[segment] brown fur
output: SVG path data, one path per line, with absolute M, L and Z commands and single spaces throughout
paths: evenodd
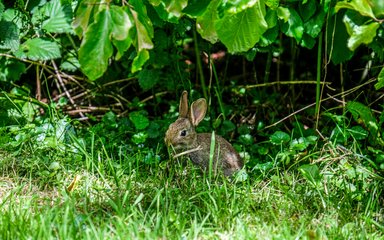
M 194 151 L 188 154 L 189 157 L 193 163 L 199 166 L 204 170 L 207 170 L 209 166 L 211 140 L 212 133 L 196 133 L 195 128 L 203 119 L 205 115 L 207 107 L 205 99 L 199 99 L 192 103 L 190 109 L 188 109 L 187 92 L 185 91 L 181 95 L 179 110 L 179 118 L 169 126 L 164 139 L 168 146 L 172 145 L 174 149 L 178 152 L 194 149 L 200 146 L 201 150 Z M 220 136 L 215 135 L 215 150 L 213 160 L 213 169 L 215 173 L 218 170 L 223 171 L 224 175 L 229 176 L 243 167 L 243 162 L 239 155 L 229 142 Z

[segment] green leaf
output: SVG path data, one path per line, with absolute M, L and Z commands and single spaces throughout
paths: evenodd
M 375 89 L 378 90 L 382 88 L 383 86 L 384 88 L 384 68 L 382 68 L 378 76 L 378 81 L 375 85 Z
M 361 140 L 366 139 L 368 135 L 368 131 L 367 131 L 363 128 L 360 126 L 353 126 L 352 128 L 348 129 L 347 129 L 350 134 L 353 138 L 357 140 Z
M 293 150 L 299 151 L 303 151 L 308 147 L 310 143 L 306 138 L 302 137 L 298 138 L 300 139 L 296 139 L 292 140 L 291 145 L 290 143 L 290 148 Z
M 20 43 L 19 38 L 19 34 L 20 34 L 18 26 L 13 22 L 1 20 L 0 23 L 0 33 L 1 31 L 0 38 L 0 49 L 9 49 L 13 52 L 17 50 L 19 47 Z
M 130 38 L 129 35 L 129 30 L 133 27 L 133 23 L 131 21 L 129 17 L 130 12 L 127 12 L 123 10 L 123 8 L 115 6 L 111 6 L 111 16 L 113 24 L 112 26 L 113 26 L 111 34 L 112 40 L 113 45 L 116 47 L 117 51 L 116 58 L 117 60 L 121 58 L 125 51 L 131 46 L 132 42 L 131 36 Z
M 349 36 L 346 30 L 345 24 L 343 24 L 342 19 L 342 15 L 338 14 L 337 13 L 334 17 L 330 17 L 328 21 L 327 25 L 330 26 L 328 31 L 326 31 L 327 35 L 327 42 L 329 43 L 329 47 L 327 47 L 327 52 L 330 57 L 332 61 L 335 65 L 339 64 L 348 60 L 353 56 L 353 52 L 348 48 L 347 44 Z
M 132 64 L 131 71 L 133 73 L 138 71 L 142 69 L 142 67 L 149 58 L 149 53 L 148 51 L 144 49 L 145 50 L 140 51 L 136 57 L 134 59 Z
M 282 7 L 278 7 L 277 10 L 277 14 L 278 18 L 284 20 L 284 22 L 288 22 L 289 19 L 291 15 L 290 10 L 287 8 Z
M 215 26 L 215 24 L 218 18 L 217 8 L 219 3 L 220 3 L 220 0 L 214 0 L 210 2 L 210 3 L 203 15 L 197 17 L 196 22 L 196 28 L 199 34 L 205 39 L 212 43 L 213 43 L 217 42 L 218 38 Z
M 181 11 L 186 14 L 187 14 L 192 17 L 198 17 L 202 15 L 210 4 L 210 3 L 214 1 L 208 0 L 189 0 L 188 3 L 188 5 Z
M 139 84 L 141 88 L 145 91 L 150 89 L 159 81 L 160 77 L 160 72 L 157 70 L 151 69 L 153 70 L 144 69 L 139 73 L 138 78 Z
M 142 2 L 143 1 L 136 0 L 132 0 L 131 3 L 134 8 L 130 10 L 133 17 L 134 24 L 135 26 L 133 29 L 134 37 L 136 38 L 134 43 L 137 50 L 137 52 L 140 52 L 144 49 L 151 49 L 153 48 L 153 44 L 151 39 L 153 38 L 154 32 L 152 24 L 147 14 L 145 6 Z
M 45 18 L 48 17 L 48 19 L 44 20 L 42 24 L 42 28 L 47 31 L 53 33 L 72 33 L 72 28 L 71 24 L 73 15 L 71 5 L 67 3 L 62 4 L 60 0 L 54 0 L 45 4 L 44 4 L 40 11 Z
M 341 9 L 350 9 L 359 12 L 361 15 L 366 16 L 371 18 L 375 18 L 375 16 L 372 10 L 372 8 L 369 2 L 370 1 L 364 0 L 350 0 L 352 1 L 348 1 L 338 2 L 335 7 L 335 11 L 337 12 Z
M 318 6 L 317 0 L 309 0 L 307 3 L 299 4 L 299 10 L 301 17 L 302 15 L 303 22 L 305 22 L 309 20 L 315 13 L 317 9 L 317 4 Z
M 380 24 L 376 22 L 372 22 L 368 24 L 362 25 L 360 26 L 354 23 L 350 17 L 346 14 L 343 20 L 346 26 L 347 31 L 350 36 L 348 40 L 348 48 L 353 51 L 359 46 L 362 44 L 368 44 L 372 42 L 376 35 L 376 31 L 380 26 Z
M 299 167 L 300 172 L 302 173 L 305 179 L 312 183 L 315 183 L 321 180 L 321 178 L 322 178 L 318 167 L 319 166 L 315 165 L 306 164 Z
M 356 122 L 360 123 L 362 122 L 368 129 L 368 130 L 372 135 L 375 139 L 377 137 L 378 129 L 378 124 L 370 108 L 359 102 L 353 101 L 347 103 L 347 109 L 352 115 Z
M 270 141 L 274 144 L 278 145 L 289 142 L 290 138 L 290 136 L 286 133 L 281 131 L 277 131 L 273 133 L 270 137 Z
M 139 111 L 134 111 L 136 112 L 132 112 L 129 114 L 129 118 L 132 122 L 137 130 L 142 130 L 149 126 L 149 122 L 148 118 Z
M 317 38 L 320 33 L 321 32 L 325 21 L 326 13 L 321 10 L 320 10 L 310 19 L 304 24 L 304 28 L 305 32 L 311 36 L 313 38 Z
M 0 81 L 7 81 L 7 82 L 19 80 L 21 75 L 26 72 L 26 68 L 24 63 L 21 62 L 14 59 L 8 58 L 0 58 Z
M 58 58 L 62 57 L 61 56 L 61 54 L 59 45 L 55 42 L 39 38 L 35 38 L 33 39 L 29 39 L 24 43 L 20 46 L 20 48 L 17 53 L 15 53 L 18 57 L 24 58 L 26 57 L 30 59 L 35 61 L 44 60 L 50 60 Z
M 76 12 L 76 16 L 74 20 L 73 21 L 73 27 L 76 34 L 80 37 L 82 37 L 85 32 L 86 32 L 88 27 L 91 20 L 91 16 L 94 9 L 98 7 L 101 4 L 96 4 L 96 0 L 91 1 L 91 0 L 87 1 L 80 1 L 77 8 Z
M 254 46 L 260 39 L 263 33 L 267 30 L 268 26 L 264 18 L 265 14 L 265 5 L 259 1 L 255 1 L 253 5 L 241 11 L 234 14 L 227 14 L 221 19 L 216 23 L 216 27 L 217 33 L 219 38 L 228 49 L 228 51 L 232 53 L 237 52 L 244 52 L 248 50 Z
M 98 13 L 95 18 L 95 22 L 94 22 L 88 27 L 81 45 L 79 51 L 79 60 L 83 73 L 91 80 L 95 80 L 103 75 L 106 70 L 107 70 L 109 58 L 113 55 L 113 48 L 110 39 L 110 35 L 113 25 L 111 17 L 109 10 L 104 9 Z
M 295 38 L 297 42 L 301 42 L 300 41 L 303 35 L 304 29 L 302 20 L 294 8 L 289 8 L 290 14 L 290 16 L 287 22 L 282 24 L 282 30 L 287 36 Z

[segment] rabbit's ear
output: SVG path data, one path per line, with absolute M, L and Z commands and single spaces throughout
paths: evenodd
M 183 91 L 180 99 L 179 112 L 179 117 L 182 118 L 187 118 L 188 114 L 188 93 L 187 91 Z
M 204 98 L 200 98 L 192 103 L 191 106 L 190 119 L 192 123 L 193 126 L 197 126 L 204 118 L 207 110 L 207 104 L 205 99 Z

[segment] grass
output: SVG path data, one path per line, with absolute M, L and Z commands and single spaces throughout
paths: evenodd
M 2 165 L 2 175 L 0 179 L 1 208 L 0 223 L 0 239 L 209 239 L 383 239 L 382 178 L 347 157 L 339 159 L 335 156 L 331 157 L 326 151 L 313 154 L 319 161 L 321 179 L 307 179 L 304 174 L 296 169 L 274 168 L 268 172 L 250 172 L 247 180 L 235 183 L 226 179 L 211 180 L 193 169 L 192 165 L 183 166 L 170 160 L 160 164 L 147 165 L 142 163 L 142 155 L 122 155 L 116 160 L 107 149 L 92 149 L 91 154 L 85 155 L 82 164 L 62 160 L 58 168 L 50 169 L 48 164 L 36 165 L 36 158 L 44 156 L 26 156 L 16 158 L 6 152 L 1 153 Z M 52 154 L 51 158 L 59 162 L 61 158 Z

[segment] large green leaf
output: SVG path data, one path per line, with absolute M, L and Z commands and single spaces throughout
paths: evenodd
M 376 32 L 380 25 L 378 22 L 373 22 L 363 25 L 360 26 L 354 23 L 350 17 L 346 14 L 343 19 L 344 22 L 346 26 L 347 31 L 350 36 L 348 40 L 348 48 L 352 50 L 353 51 L 362 44 L 367 44 L 371 43 L 376 35 Z
M 350 1 L 346 1 L 338 2 L 335 7 L 335 10 L 338 11 L 341 9 L 350 9 L 359 12 L 361 15 L 366 16 L 373 18 L 375 18 L 375 16 L 372 10 L 372 8 L 368 0 L 350 0 Z
M 192 17 L 198 17 L 202 15 L 207 9 L 209 5 L 210 5 L 212 1 L 210 0 L 189 0 L 188 3 L 188 5 L 183 9 L 183 13 L 185 13 Z
M 304 28 L 306 33 L 310 35 L 312 37 L 316 39 L 322 30 L 325 22 L 326 13 L 322 10 L 320 9 L 315 15 L 306 22 L 304 24 Z
M 109 10 L 103 9 L 96 15 L 95 20 L 92 24 L 88 27 L 81 45 L 79 51 L 79 60 L 83 73 L 91 80 L 95 80 L 103 75 L 106 70 L 107 70 L 109 58 L 113 55 L 113 48 L 110 39 L 110 34 L 112 30 L 113 26 L 112 18 Z
M 259 1 L 253 1 L 253 5 L 249 6 L 241 11 L 231 14 L 229 12 L 225 14 L 223 18 L 217 21 L 216 26 L 217 33 L 219 38 L 224 44 L 228 49 L 228 51 L 232 53 L 237 52 L 244 52 L 248 50 L 254 46 L 260 39 L 263 33 L 267 30 L 268 26 L 264 18 L 265 14 L 265 5 Z
M 221 0 L 212 0 L 206 10 L 202 15 L 197 17 L 196 22 L 196 28 L 200 35 L 205 39 L 212 43 L 213 43 L 217 42 L 218 38 L 217 33 L 215 27 L 215 23 L 218 18 L 217 8 L 220 1 Z
M 382 68 L 378 76 L 378 81 L 375 85 L 375 89 L 378 90 L 384 87 L 384 68 Z
M 151 49 L 153 48 L 153 44 L 151 39 L 153 38 L 154 32 L 152 24 L 147 14 L 145 6 L 142 2 L 143 1 L 136 0 L 132 0 L 131 3 L 134 8 L 130 9 L 133 19 L 135 27 L 134 30 L 134 37 L 132 38 L 136 38 L 135 45 L 138 52 L 139 52 L 144 49 Z
M 16 56 L 21 58 L 25 58 L 26 57 L 30 59 L 35 61 L 44 60 L 50 60 L 58 58 L 62 57 L 61 56 L 61 54 L 59 45 L 55 42 L 39 38 L 35 38 L 33 39 L 29 39 L 24 43 L 20 46 L 20 48 L 17 53 L 15 53 Z
M 133 26 L 133 24 L 128 14 L 131 12 L 127 11 L 123 11 L 125 10 L 121 7 L 118 7 L 113 5 L 110 9 L 111 13 L 112 22 L 113 22 L 111 35 L 112 41 L 114 45 L 117 49 L 118 51 L 115 59 L 119 59 L 124 53 L 131 45 L 132 43 L 132 39 L 128 36 L 129 31 Z
M 339 64 L 348 60 L 353 56 L 353 52 L 348 48 L 347 43 L 349 36 L 346 30 L 345 24 L 343 24 L 342 19 L 342 14 L 337 14 L 328 19 L 328 26 L 326 34 L 327 34 L 327 41 L 329 46 L 327 48 L 327 52 L 331 59 L 334 64 Z
M 301 39 L 303 35 L 304 29 L 303 22 L 296 10 L 292 8 L 288 8 L 290 12 L 290 14 L 289 18 L 287 22 L 283 23 L 282 28 L 282 30 L 287 36 L 295 38 L 298 43 Z
M 49 2 L 42 7 L 41 10 L 44 17 L 48 17 L 48 19 L 44 20 L 42 24 L 42 28 L 47 31 L 53 33 L 69 33 L 73 31 L 71 24 L 73 15 L 71 5 L 67 3 L 62 4 L 60 0 L 54 0 Z
M 79 2 L 76 12 L 76 16 L 72 23 L 75 33 L 80 37 L 82 37 L 85 32 L 86 32 L 88 27 L 91 20 L 92 11 L 99 5 L 96 4 L 96 0 L 91 1 L 91 0 L 87 1 L 83 1 Z

